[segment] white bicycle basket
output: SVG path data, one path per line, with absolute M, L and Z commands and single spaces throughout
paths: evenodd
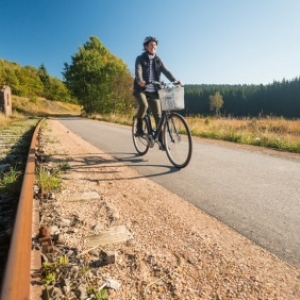
M 180 110 L 184 109 L 185 105 L 184 100 L 184 87 L 179 86 L 175 86 L 173 87 L 169 87 L 158 90 L 159 96 L 159 97 L 161 101 L 162 110 L 165 111 L 169 111 L 174 110 L 172 111 Z

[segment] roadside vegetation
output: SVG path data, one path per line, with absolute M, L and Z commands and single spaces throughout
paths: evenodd
M 22 120 L 25 119 L 21 117 L 13 118 L 6 118 L 2 116 L 0 118 L 0 167 L 0 193 L 2 197 L 18 195 L 21 185 L 25 163 L 23 158 L 27 157 L 28 148 L 30 143 L 30 137 L 33 131 L 36 121 L 34 120 Z
M 96 36 L 91 36 L 71 57 L 71 63 L 65 63 L 62 74 L 63 81 L 49 75 L 43 63 L 38 69 L 28 66 L 22 67 L 14 62 L 9 62 L 0 58 L 0 85 L 11 85 L 13 97 L 12 101 L 14 113 L 12 117 L 7 118 L 0 116 L 0 126 L 29 117 L 40 117 L 70 115 L 80 115 L 84 117 L 130 125 L 134 113 L 135 101 L 132 95 L 132 88 L 133 76 L 124 62 L 109 51 Z M 270 148 L 297 153 L 300 153 L 300 123 L 299 119 L 300 103 L 300 77 L 289 80 L 284 79 L 280 82 L 275 82 L 265 85 L 219 85 L 213 84 L 185 85 L 185 109 L 181 111 L 187 120 L 193 135 L 196 136 Z
M 0 59 L 0 87 L 7 84 L 12 87 L 12 101 L 13 115 L 5 116 L 0 113 L 0 129 L 1 133 L 8 131 L 14 132 L 16 128 L 22 128 L 22 135 L 31 131 L 40 118 L 79 116 L 96 120 L 120 124 L 130 127 L 135 113 L 135 103 L 131 93 L 132 83 L 132 76 L 123 62 L 109 52 L 96 37 L 92 37 L 72 57 L 72 64 L 65 64 L 64 74 L 64 82 L 49 76 L 44 65 L 37 69 L 28 66 L 23 68 L 17 64 L 4 61 Z M 237 86 L 191 85 L 185 88 L 185 99 L 186 109 L 181 112 L 187 120 L 192 136 L 258 146 L 296 153 L 300 153 L 300 124 L 299 113 L 300 77 L 290 81 L 276 82 L 267 86 Z M 7 155 L 3 155 L 0 164 L 0 192 L 2 199 L 7 198 L 20 192 L 26 156 L 30 139 L 26 139 L 26 145 L 16 147 Z M 51 199 L 53 192 L 58 190 L 62 187 L 61 174 L 70 168 L 67 160 L 58 165 L 55 169 L 44 166 L 36 170 L 36 181 L 41 197 Z M 71 266 L 66 257 L 62 255 L 51 262 L 47 261 L 42 266 L 42 280 L 47 292 L 46 299 L 51 299 L 47 290 L 70 270 Z M 105 290 L 98 291 L 89 286 L 89 299 L 108 299 Z M 84 278 L 86 270 L 82 269 L 82 275 Z M 19 156 L 17 164 L 13 158 Z M 288 98 L 289 105 L 283 105 Z M 26 129 L 27 124 L 32 127 Z
M 300 119 L 289 120 L 282 117 L 265 117 L 231 118 L 212 116 L 198 116 L 185 116 L 193 136 L 212 139 L 223 140 L 236 143 L 259 146 L 296 153 L 300 153 Z M 0 129 L 15 122 L 24 120 L 28 118 L 71 116 L 81 116 L 97 120 L 121 124 L 131 126 L 132 118 L 134 114 L 134 108 L 127 114 L 86 114 L 82 113 L 82 106 L 77 104 L 54 101 L 50 101 L 43 98 L 37 98 L 35 102 L 25 97 L 13 97 L 14 109 L 13 116 L 6 117 L 0 114 Z
M 20 190 L 21 185 L 22 173 L 18 166 L 14 166 L 16 167 L 10 167 L 6 170 L 1 170 L 0 175 L 0 189 L 1 195 L 13 195 L 17 193 L 18 194 Z
M 268 117 L 262 118 L 248 118 L 240 119 L 216 117 L 205 117 L 201 116 L 195 117 L 187 117 L 186 118 L 192 134 L 194 136 L 212 139 L 223 140 L 236 143 L 259 146 L 296 153 L 300 153 L 300 120 L 287 120 L 283 118 Z M 133 113 L 129 116 L 107 115 L 93 115 L 89 117 L 94 119 L 126 125 L 131 125 Z

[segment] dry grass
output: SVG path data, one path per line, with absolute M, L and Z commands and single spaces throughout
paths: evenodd
M 298 153 L 300 153 L 300 120 L 288 120 L 281 118 L 267 118 L 259 119 L 253 118 L 251 119 L 247 118 L 243 119 L 207 118 L 187 118 L 191 130 L 193 135 L 198 136 L 223 140 L 244 144 L 255 145 Z
M 22 115 L 16 112 L 15 112 L 10 116 L 6 116 L 0 113 L 0 129 L 5 129 L 5 127 L 17 121 L 23 120 L 25 117 Z
M 243 144 L 253 145 L 296 153 L 300 153 L 300 120 L 288 120 L 281 118 L 250 118 L 240 119 L 226 118 L 204 117 L 186 117 L 187 122 L 193 135 L 206 138 L 222 140 Z M 13 116 L 7 118 L 0 114 L 0 125 L 1 127 L 12 122 L 23 118 L 26 116 L 48 116 L 77 115 L 81 115 L 81 106 L 73 104 L 55 101 L 51 101 L 41 98 L 36 98 L 30 99 L 21 97 L 13 96 Z M 131 126 L 133 114 L 125 115 L 104 115 L 96 114 L 88 116 L 90 118 Z
M 187 122 L 193 136 L 222 140 L 243 144 L 261 146 L 274 149 L 287 151 L 296 153 L 300 153 L 300 120 L 288 120 L 281 118 L 247 118 L 243 119 L 204 117 L 186 117 Z M 128 125 L 131 125 L 132 120 L 132 116 L 104 115 L 93 115 L 92 118 L 105 121 Z
M 0 128 L 3 128 L 7 123 L 8 125 L 8 121 L 9 119 L 7 117 L 2 114 L 0 114 Z
M 40 117 L 51 116 L 74 115 L 81 115 L 81 106 L 73 104 L 56 101 L 50 101 L 43 98 L 35 98 L 29 99 L 24 97 L 12 96 L 12 106 L 13 112 L 11 116 L 6 116 L 0 113 L 0 128 L 4 128 L 12 123 L 26 119 L 29 117 Z
M 21 114 L 35 116 L 39 116 L 62 115 L 81 115 L 81 106 L 74 104 L 64 102 L 54 101 L 50 101 L 43 98 L 34 98 L 30 99 L 22 97 L 13 96 L 13 108 L 14 112 L 18 112 Z
M 281 118 L 268 118 L 258 119 L 254 118 L 250 119 L 243 119 L 209 118 L 187 118 L 191 129 L 197 132 L 205 132 L 218 131 L 223 132 L 228 130 L 243 133 L 251 134 L 255 134 L 259 135 L 268 133 L 269 134 L 284 135 L 288 134 L 296 136 L 299 136 L 300 132 L 300 120 L 288 120 Z

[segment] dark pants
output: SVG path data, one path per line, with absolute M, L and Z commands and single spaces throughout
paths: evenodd
M 152 93 L 142 92 L 134 96 L 139 106 L 138 109 L 137 113 L 137 117 L 141 119 L 142 118 L 144 117 L 147 111 L 149 105 L 151 109 L 156 125 L 156 129 L 158 127 L 159 121 L 161 117 L 161 105 L 160 101 L 158 97 L 158 93 L 156 92 Z

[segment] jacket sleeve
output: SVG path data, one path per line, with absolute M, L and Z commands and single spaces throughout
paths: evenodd
M 143 77 L 142 63 L 141 56 L 139 56 L 136 58 L 135 65 L 135 78 L 137 83 L 139 83 L 139 82 L 144 80 Z
M 161 72 L 165 75 L 168 80 L 172 82 L 177 80 L 176 79 L 174 76 L 166 66 L 163 62 L 164 61 L 160 60 L 160 64 Z

